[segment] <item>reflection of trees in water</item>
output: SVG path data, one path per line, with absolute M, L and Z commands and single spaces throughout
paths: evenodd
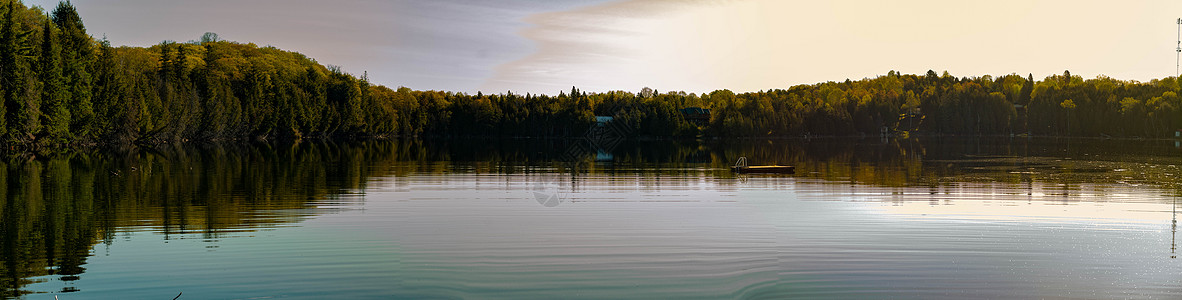
M 4 195 L 0 209 L 0 234 L 4 235 L 0 249 L 0 298 L 16 297 L 25 292 L 20 289 L 40 276 L 53 275 L 59 280 L 70 281 L 81 279 L 91 247 L 98 242 L 111 243 L 119 228 L 148 228 L 158 231 L 167 239 L 179 234 L 198 234 L 207 241 L 215 241 L 228 233 L 255 230 L 300 220 L 312 213 L 319 200 L 349 201 L 333 196 L 364 189 L 367 178 L 389 171 L 369 165 L 386 165 L 398 151 L 396 143 L 380 142 L 335 143 L 303 142 L 292 145 L 260 145 L 177 147 L 118 153 L 103 152 L 60 154 L 34 158 L 22 156 L 0 163 L 0 194 Z
M 248 231 L 299 221 L 313 213 L 327 212 L 315 207 L 328 201 L 350 201 L 342 195 L 361 191 L 372 176 L 406 176 L 411 174 L 564 172 L 569 163 L 562 155 L 572 141 L 559 139 L 380 141 L 341 143 L 304 142 L 293 145 L 255 144 L 166 148 L 128 152 L 87 152 L 32 158 L 19 156 L 0 163 L 0 222 L 0 282 L 3 298 L 18 296 L 20 288 L 48 274 L 66 282 L 82 277 L 90 248 L 98 242 L 111 243 L 117 230 L 149 228 L 167 237 L 197 234 L 212 242 L 233 232 Z M 625 141 L 612 150 L 613 163 L 595 162 L 594 152 L 580 159 L 580 172 L 607 174 L 639 174 L 643 176 L 700 176 L 722 178 L 733 177 L 728 168 L 738 157 L 747 156 L 753 164 L 797 165 L 796 176 L 844 183 L 889 186 L 927 186 L 936 194 L 948 185 L 969 182 L 997 182 L 1027 189 L 1040 186 L 1055 186 L 1053 193 L 1071 194 L 1084 183 L 1124 183 L 1174 187 L 1182 161 L 1172 143 L 1164 141 L 930 138 L 902 139 L 854 138 L 765 140 Z
M 1173 166 L 1182 166 L 1178 151 L 1169 142 L 1154 140 L 1041 139 L 1009 138 L 945 138 L 927 137 L 881 141 L 877 139 L 832 139 L 753 141 L 719 147 L 726 158 L 732 161 L 739 156 L 747 156 L 753 163 L 797 165 L 797 176 L 835 181 L 888 186 L 931 186 L 937 188 L 948 184 L 971 182 L 993 182 L 1024 186 L 1036 182 L 1074 187 L 1084 183 L 1141 183 L 1172 188 L 1178 181 L 1174 175 L 1181 171 Z M 714 162 L 719 168 L 730 163 L 724 160 Z
M 596 163 L 591 153 L 584 156 L 585 173 L 627 173 L 727 177 L 733 176 L 728 169 L 738 157 L 747 157 L 752 164 L 796 165 L 796 176 L 832 181 L 890 186 L 930 186 L 937 188 L 953 183 L 972 182 L 991 182 L 1025 185 L 1035 182 L 1073 186 L 1083 183 L 1142 183 L 1173 186 L 1177 181 L 1170 165 L 1182 166 L 1182 159 L 1177 159 L 1179 152 L 1170 142 L 1157 140 L 1126 140 L 1015 138 L 955 138 L 925 137 L 908 139 L 842 138 L 758 140 L 754 139 L 689 141 L 625 141 L 613 150 L 614 162 Z M 409 172 L 446 173 L 459 170 L 466 172 L 512 173 L 528 171 L 533 167 L 550 167 L 541 170 L 561 169 L 561 154 L 568 141 L 559 139 L 493 140 L 436 140 L 400 146 L 400 160 L 422 162 L 411 167 L 402 168 L 402 174 Z

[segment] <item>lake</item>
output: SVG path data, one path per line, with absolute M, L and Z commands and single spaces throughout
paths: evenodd
M 374 141 L 168 146 L 130 151 L 87 151 L 67 154 L 11 156 L 0 165 L 0 233 L 0 298 L 13 299 L 192 299 L 386 299 L 409 298 L 573 299 L 736 298 L 763 299 L 954 299 L 959 298 L 1182 299 L 1182 263 L 1176 257 L 1176 215 L 1182 148 L 1178 141 L 1023 138 L 932 138 L 883 139 L 876 137 L 729 141 L 634 141 L 581 139 Z M 795 175 L 735 175 L 727 168 L 742 156 L 754 164 L 794 165 Z

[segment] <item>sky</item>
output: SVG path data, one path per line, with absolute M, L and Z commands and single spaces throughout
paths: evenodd
M 1119 79 L 1145 81 L 1174 75 L 1179 19 L 1182 15 L 1182 1 L 950 1 L 938 0 L 816 1 L 774 0 L 431 0 L 321 0 L 73 0 L 91 35 L 107 37 L 114 45 L 149 46 L 165 40 L 184 41 L 197 39 L 205 32 L 216 32 L 222 39 L 272 46 L 301 53 L 355 75 L 367 73 L 372 82 L 392 87 L 463 92 L 556 94 L 575 85 L 585 91 L 638 91 L 646 86 L 663 91 L 708 92 L 719 89 L 746 92 L 883 75 L 892 70 L 920 75 L 930 69 L 959 76 L 1033 74 L 1036 79 L 1066 71 L 1089 78 L 1104 75 Z M 58 2 L 50 0 L 25 0 L 26 4 L 52 9 Z

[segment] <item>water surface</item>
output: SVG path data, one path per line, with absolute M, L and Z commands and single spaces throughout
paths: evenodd
M 1009 139 L 926 139 L 884 140 L 876 138 L 754 141 L 624 142 L 604 149 L 564 140 L 373 142 L 227 145 L 13 157 L 4 163 L 0 281 L 6 298 L 113 299 L 171 298 L 183 292 L 181 299 L 328 298 L 378 299 L 399 298 L 663 298 L 924 299 L 981 298 L 1170 299 L 1182 297 L 1182 266 L 1175 257 L 1174 206 L 1181 152 L 1172 141 Z M 756 163 L 796 165 L 797 175 L 735 176 L 725 168 L 741 155 Z

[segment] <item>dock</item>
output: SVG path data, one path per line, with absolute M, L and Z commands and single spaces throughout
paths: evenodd
M 746 157 L 740 157 L 738 161 L 732 167 L 732 171 L 736 173 L 749 173 L 772 174 L 792 174 L 795 170 L 794 166 L 767 165 L 763 166 L 748 166 Z

